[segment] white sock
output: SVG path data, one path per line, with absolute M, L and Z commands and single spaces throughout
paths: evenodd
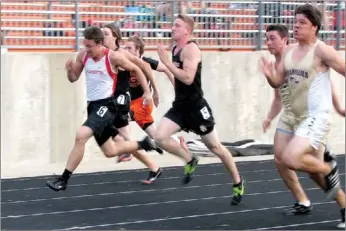
M 303 205 L 307 207 L 308 207 L 312 204 L 311 203 L 309 200 L 304 202 L 299 202 L 299 204 Z

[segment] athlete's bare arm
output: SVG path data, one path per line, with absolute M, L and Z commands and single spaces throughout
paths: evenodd
M 82 72 L 84 67 L 83 64 L 83 58 L 85 55 L 85 50 L 81 50 L 78 54 L 75 61 L 74 61 L 71 59 L 70 59 L 66 62 L 65 67 L 67 71 L 67 76 L 69 80 L 71 83 L 77 81 L 79 78 Z
M 344 117 L 345 117 L 345 108 L 341 106 L 341 104 L 338 96 L 337 95 L 336 89 L 334 84 L 332 80 L 331 82 L 332 96 L 332 98 L 334 107 L 338 114 L 339 114 Z
M 264 75 L 265 75 L 270 86 L 274 88 L 279 88 L 285 81 L 285 69 L 284 62 L 287 52 L 295 46 L 297 45 L 293 44 L 292 44 L 287 46 L 283 52 L 282 57 L 282 59 L 278 62 L 276 64 L 272 63 L 264 57 L 262 55 L 260 62 L 260 66 Z
M 282 108 L 282 103 L 280 98 L 279 91 L 278 89 L 274 89 L 274 98 L 273 98 L 271 106 L 266 118 L 265 119 L 262 124 L 264 132 L 266 132 L 267 128 L 269 127 L 272 120 L 281 112 Z
M 123 52 L 117 51 L 111 51 L 110 49 L 110 61 L 112 65 L 121 67 L 122 68 L 128 71 L 133 72 L 134 72 L 143 89 L 144 93 L 145 94 L 149 94 L 150 96 L 150 91 L 149 86 L 147 80 L 145 76 L 139 67 L 129 60 L 126 57 Z
M 183 63 L 183 69 L 181 69 L 175 66 L 168 58 L 168 54 L 165 49 L 161 46 L 159 48 L 159 55 L 162 62 L 169 70 L 174 76 L 184 83 L 188 85 L 189 85 L 193 83 L 198 66 L 198 64 L 201 60 L 201 52 L 197 45 L 194 43 L 190 43 L 184 47 L 182 52 L 181 55 L 181 59 Z
M 329 46 L 324 43 L 320 43 L 316 49 L 316 54 L 325 64 L 333 69 L 340 74 L 345 77 L 345 59 L 342 59 L 335 49 L 333 47 Z
M 157 69 L 157 71 L 165 73 L 168 78 L 174 87 L 174 77 L 173 75 L 163 63 L 159 61 L 158 64 L 156 71 Z
M 261 64 L 262 71 L 265 76 L 267 80 L 267 81 L 272 88 L 277 88 L 281 86 L 284 82 L 285 81 L 284 70 L 284 63 L 282 59 L 278 64 L 277 68 L 275 70 L 274 64 L 265 58 L 263 57 L 261 57 L 261 61 L 260 66 Z
M 268 119 L 272 120 L 281 112 L 282 108 L 282 103 L 280 98 L 279 91 L 278 89 L 274 89 L 274 98 L 273 98 L 270 110 L 267 116 Z

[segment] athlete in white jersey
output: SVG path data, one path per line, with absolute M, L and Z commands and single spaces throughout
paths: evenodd
M 330 118 L 332 107 L 331 81 L 329 75 L 330 67 L 342 75 L 345 75 L 345 62 L 332 47 L 328 46 L 316 38 L 321 25 L 321 13 L 311 5 L 307 4 L 298 7 L 295 12 L 294 38 L 296 39 L 297 43 L 288 46 L 284 52 L 283 56 L 276 69 L 272 67 L 268 60 L 262 58 L 263 71 L 269 84 L 274 88 L 278 88 L 286 83 L 285 99 L 282 99 L 286 110 L 279 122 L 284 125 L 286 129 L 290 129 L 294 132 L 292 137 L 283 151 L 281 157 L 282 164 L 291 169 L 306 172 L 312 175 L 317 174 L 321 174 L 325 177 L 324 186 L 328 198 L 336 198 L 340 188 L 340 183 L 337 166 L 335 161 L 325 162 L 323 160 L 324 142 L 330 129 Z M 345 208 L 345 201 L 343 205 Z
M 55 191 L 66 190 L 67 184 L 70 177 L 81 161 L 83 157 L 86 142 L 93 136 L 106 157 L 113 157 L 125 153 L 131 153 L 139 149 L 154 150 L 156 147 L 152 140 L 147 138 L 140 142 L 134 141 L 122 141 L 114 142 L 113 137 L 117 135 L 118 131 L 114 128 L 113 123 L 117 115 L 119 109 L 122 105 L 125 97 L 122 95 L 116 94 L 118 81 L 115 67 L 120 67 L 126 70 L 136 73 L 145 93 L 143 97 L 150 102 L 151 98 L 150 92 L 146 78 L 140 68 L 130 61 L 120 52 L 116 52 L 103 46 L 104 38 L 103 32 L 100 28 L 92 26 L 85 29 L 84 34 L 84 44 L 85 48 L 80 51 L 76 57 L 76 61 L 68 60 L 66 66 L 68 78 L 70 82 L 74 82 L 78 80 L 84 68 L 86 77 L 88 108 L 88 117 L 84 124 L 78 129 L 75 140 L 75 145 L 69 156 L 66 167 L 62 175 L 56 179 L 47 182 L 48 187 Z
M 312 206 L 300 183 L 296 173 L 288 168 L 283 164 L 281 162 L 281 154 L 292 137 L 294 132 L 288 128 L 279 123 L 274 138 L 274 154 L 276 166 L 284 182 L 297 200 L 293 207 L 292 207 L 284 211 L 287 215 L 306 214 L 311 213 Z M 283 25 L 269 25 L 266 30 L 266 39 L 269 52 L 275 56 L 275 66 L 277 66 L 281 59 L 282 54 L 288 43 L 288 39 L 289 33 L 287 28 Z M 287 98 L 288 91 L 287 84 L 283 84 L 279 89 L 274 89 L 274 98 L 270 109 L 266 118 L 263 122 L 263 128 L 265 132 L 274 118 L 279 114 L 283 107 L 283 114 L 285 114 L 288 108 L 287 102 L 281 102 L 282 98 Z M 340 115 L 345 116 L 344 110 L 341 106 L 333 86 L 332 90 L 333 98 L 333 103 L 336 110 Z M 344 199 L 345 195 L 342 190 L 339 190 L 336 200 L 340 207 L 344 209 Z M 311 178 L 318 184 L 324 187 L 323 178 L 321 175 L 311 175 Z M 324 154 L 324 161 L 332 161 L 333 157 L 327 148 Z M 339 226 L 345 223 L 343 219 L 342 222 Z

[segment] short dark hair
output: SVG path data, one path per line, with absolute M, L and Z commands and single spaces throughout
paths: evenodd
M 270 25 L 266 28 L 266 32 L 273 31 L 277 31 L 279 34 L 281 38 L 287 37 L 288 38 L 289 38 L 289 33 L 288 29 L 285 25 L 279 24 L 272 24 Z M 288 45 L 288 40 L 287 41 L 286 45 L 287 43 Z
M 322 14 L 319 9 L 315 7 L 310 4 L 305 4 L 296 8 L 295 13 L 295 15 L 300 14 L 301 14 L 305 15 L 312 24 L 313 26 L 317 26 L 316 35 L 317 35 L 321 27 L 322 15 Z
M 96 44 L 103 44 L 104 40 L 104 36 L 102 31 L 99 27 L 95 26 L 90 26 L 86 28 L 83 33 L 85 39 L 92 40 L 94 40 Z

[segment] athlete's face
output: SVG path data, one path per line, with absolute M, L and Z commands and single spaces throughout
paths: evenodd
M 175 40 L 182 38 L 187 35 L 188 35 L 188 31 L 187 24 L 182 20 L 178 18 L 179 19 L 176 19 L 172 28 L 172 39 Z
M 102 29 L 104 36 L 104 45 L 109 48 L 112 49 L 114 48 L 115 50 L 115 43 L 116 39 L 113 35 L 111 30 L 108 28 L 106 27 Z
M 311 38 L 311 37 L 315 36 L 316 30 L 317 30 L 317 26 L 313 26 L 309 19 L 303 14 L 297 14 L 295 17 L 294 29 L 293 34 L 295 39 L 299 41 L 304 41 Z
M 286 44 L 287 40 L 287 38 L 286 37 L 282 38 L 281 37 L 278 31 L 270 31 L 266 32 L 266 44 L 267 42 L 268 49 L 271 54 L 275 55 L 282 51 L 282 50 Z
M 133 55 L 138 57 L 140 56 L 139 53 L 139 49 L 136 49 L 135 43 L 130 41 L 127 41 L 125 44 L 125 49 L 131 53 Z
M 101 44 L 96 44 L 94 40 L 83 39 L 85 40 L 83 41 L 85 49 L 88 55 L 93 58 L 96 58 L 100 56 L 102 52 L 102 49 L 103 45 Z

